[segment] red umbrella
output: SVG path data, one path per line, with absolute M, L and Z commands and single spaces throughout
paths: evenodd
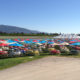
M 80 40 L 77 40 L 77 42 L 80 42 Z
M 14 39 L 14 41 L 20 41 L 18 39 Z
M 21 41 L 24 41 L 24 39 L 21 39 Z
M 29 41 L 31 39 L 25 39 Z
M 1 42 L 0 46 L 8 46 L 8 44 L 2 43 Z
M 2 40 L 2 38 L 0 41 L 4 41 L 6 40 Z
M 33 42 L 39 42 L 37 40 L 33 40 Z
M 71 44 L 72 43 L 76 43 L 76 41 L 70 41 L 69 43 Z
M 5 42 L 5 40 L 0 40 L 0 42 Z

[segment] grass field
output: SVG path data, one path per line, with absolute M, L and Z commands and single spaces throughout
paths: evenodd
M 22 63 L 28 62 L 34 60 L 39 59 L 45 56 L 28 56 L 26 57 L 22 57 L 10 58 L 4 59 L 0 59 L 0 70 L 8 68 L 19 64 Z
M 37 56 L 31 56 L 19 57 L 12 58 L 0 59 L 0 70 L 1 70 L 14 66 L 18 65 L 18 64 L 27 62 L 38 59 L 48 56 L 50 56 L 48 54 L 50 53 L 41 53 L 41 55 Z
M 4 59 L 0 59 L 0 70 L 1 70 L 14 66 L 18 65 L 18 64 L 27 62 L 38 59 L 48 56 L 54 56 L 65 57 L 69 57 L 80 58 L 80 55 L 75 55 L 77 56 L 73 55 L 67 55 L 69 56 L 63 55 L 65 56 L 57 55 L 48 55 L 48 53 L 43 53 L 39 56 L 30 56 L 22 57 L 10 58 Z
M 25 39 L 29 38 L 36 39 L 42 39 L 53 38 L 53 36 L 0 36 L 0 39 L 15 39 L 20 38 Z
M 39 56 L 32 56 L 18 57 L 12 58 L 0 59 L 0 70 L 2 70 L 10 67 L 15 66 L 19 64 L 27 62 L 38 59 L 48 56 L 54 56 L 65 57 L 69 57 L 80 58 L 80 55 L 49 55 L 49 53 L 41 53 L 41 55 Z

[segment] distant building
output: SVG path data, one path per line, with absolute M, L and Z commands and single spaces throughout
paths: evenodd
M 77 38 L 80 38 L 80 36 L 79 36 L 76 34 L 62 34 L 60 35 L 52 38 L 69 38 L 70 39 L 75 38 L 73 39 Z

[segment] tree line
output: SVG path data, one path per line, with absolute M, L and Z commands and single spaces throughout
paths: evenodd
M 42 32 L 38 33 L 22 33 L 24 32 L 19 33 L 18 32 L 14 33 L 16 32 L 12 33 L 0 32 L 0 36 L 58 36 L 60 34 L 58 33 L 46 33 Z

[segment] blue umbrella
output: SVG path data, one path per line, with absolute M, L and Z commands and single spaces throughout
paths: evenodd
M 64 43 L 64 41 L 60 41 L 60 43 Z
M 41 41 L 38 43 L 46 43 L 46 41 Z
M 17 41 L 10 40 L 6 41 L 9 43 L 15 42 Z
M 48 42 L 48 44 L 53 44 L 55 42 Z
M 80 45 L 80 42 L 76 42 L 78 43 L 73 43 L 70 45 Z
M 69 40 L 72 41 L 78 41 L 76 40 Z
M 31 42 L 32 41 L 28 41 L 24 40 L 24 41 L 26 44 L 30 44 Z
M 24 45 L 17 43 L 13 44 L 8 45 L 10 46 L 18 46 L 22 47 Z

